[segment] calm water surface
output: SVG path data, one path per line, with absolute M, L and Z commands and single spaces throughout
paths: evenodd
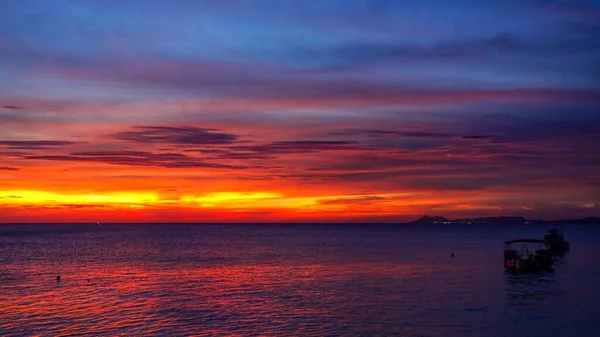
M 541 238 L 546 230 L 543 226 L 467 226 L 299 225 L 4 225 L 0 226 L 0 336 L 9 336 L 391 336 L 600 336 L 600 226 L 565 226 L 565 235 L 571 242 L 572 251 L 558 259 L 553 272 L 519 276 L 505 274 L 502 264 L 502 240 L 526 237 Z

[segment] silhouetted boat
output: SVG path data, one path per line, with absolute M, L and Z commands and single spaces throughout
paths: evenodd
M 100 225 L 100 222 L 96 222 L 96 225 Z
M 569 250 L 570 245 L 569 242 L 564 240 L 564 236 L 561 230 L 554 228 L 550 228 L 544 237 L 544 240 L 549 249 L 554 253 L 563 253 Z
M 553 257 L 544 240 L 530 239 L 520 239 L 518 240 L 510 240 L 504 242 L 504 267 L 512 271 L 519 272 L 527 272 L 544 270 L 548 270 L 552 269 Z M 514 245 L 520 245 L 519 249 L 514 248 Z

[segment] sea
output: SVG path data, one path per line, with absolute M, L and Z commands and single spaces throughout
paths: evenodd
M 545 225 L 426 225 L 340 224 L 101 224 L 38 224 L 34 225 L 0 225 L 0 336 L 600 336 L 600 225 L 563 225 L 564 235 L 571 243 L 571 251 L 557 258 L 553 271 L 531 274 L 510 274 L 503 268 L 503 240 L 544 237 Z

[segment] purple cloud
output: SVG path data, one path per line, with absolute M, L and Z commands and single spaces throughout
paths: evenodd
M 46 149 L 55 148 L 73 145 L 78 144 L 78 142 L 66 141 L 43 140 L 35 141 L 16 141 L 0 140 L 0 146 L 3 146 L 9 149 L 23 149 L 27 150 Z
M 240 166 L 219 164 L 219 163 L 208 162 L 200 158 L 191 157 L 184 154 L 176 153 L 155 153 L 140 151 L 92 151 L 88 152 L 79 152 L 68 155 L 47 155 L 23 156 L 22 159 L 35 160 L 68 161 L 77 162 L 90 162 L 103 163 L 117 165 L 140 166 L 152 166 L 170 168 L 186 168 L 199 167 L 221 169 L 230 169 L 235 170 L 257 168 L 250 166 Z
M 142 143 L 156 143 L 186 145 L 216 145 L 231 144 L 236 142 L 238 138 L 236 135 L 217 132 L 217 129 L 209 129 L 190 126 L 175 127 L 171 126 L 135 126 L 136 131 L 126 131 L 111 135 L 116 139 Z

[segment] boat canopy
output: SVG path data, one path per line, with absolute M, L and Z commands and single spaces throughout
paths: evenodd
M 511 240 L 503 242 L 506 244 L 521 243 L 545 243 L 545 241 L 544 240 L 534 239 L 519 239 L 515 240 Z

